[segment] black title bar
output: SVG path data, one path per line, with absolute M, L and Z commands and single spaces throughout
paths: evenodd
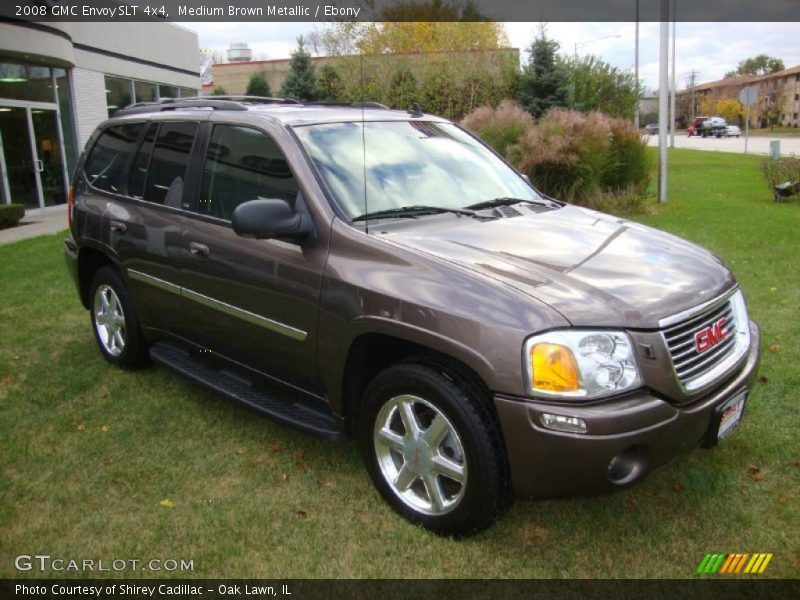
M 296 0 L 288 2 L 265 0 L 132 0 L 123 2 L 111 0 L 3 0 L 0 4 L 0 19 L 36 21 L 92 21 L 96 22 L 165 20 L 172 21 L 292 21 L 311 22 L 354 21 L 475 21 L 487 19 L 504 22 L 631 22 L 637 19 L 644 22 L 655 22 L 661 19 L 660 6 L 663 1 L 676 8 L 669 20 L 683 22 L 800 22 L 800 0 L 519 0 Z

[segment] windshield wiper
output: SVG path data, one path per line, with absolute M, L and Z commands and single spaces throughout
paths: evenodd
M 559 206 L 555 203 L 544 199 L 540 200 L 526 199 L 510 197 L 499 197 L 489 200 L 480 202 L 466 206 L 465 209 L 476 210 L 492 208 L 499 206 L 508 206 L 521 203 L 527 203 L 542 206 Z
M 461 215 L 474 216 L 478 216 L 474 211 L 467 208 L 450 208 L 437 206 L 417 205 L 387 209 L 363 214 L 352 219 L 353 222 L 376 218 L 414 218 L 418 215 L 431 214 L 451 213 Z

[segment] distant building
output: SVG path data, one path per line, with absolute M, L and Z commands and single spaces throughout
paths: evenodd
M 291 58 L 248 61 L 237 60 L 233 62 L 211 64 L 211 81 L 203 81 L 202 94 L 211 94 L 213 89 L 220 87 L 229 95 L 241 95 L 245 94 L 251 75 L 258 73 L 262 74 L 268 82 L 273 94 L 277 95 L 290 68 Z M 396 61 L 404 67 L 414 71 L 416 65 L 422 66 L 431 55 L 420 53 L 406 53 L 404 54 L 389 54 L 385 55 L 388 61 Z M 482 51 L 496 56 L 497 60 L 486 62 L 497 66 L 506 61 L 519 65 L 519 49 L 513 48 Z M 354 57 L 334 57 L 324 56 L 310 58 L 317 73 L 325 65 L 331 65 L 336 66 L 337 61 Z M 245 43 L 240 45 L 246 47 Z
M 773 124 L 788 127 L 800 127 L 800 65 L 771 74 L 762 76 L 752 75 L 744 75 L 696 85 L 693 90 L 689 89 L 682 90 L 676 93 L 676 114 L 679 124 L 686 125 L 699 113 L 701 104 L 709 97 L 714 99 L 731 98 L 738 100 L 740 92 L 744 87 L 753 86 L 758 90 L 758 102 L 750 109 L 750 127 L 765 127 Z

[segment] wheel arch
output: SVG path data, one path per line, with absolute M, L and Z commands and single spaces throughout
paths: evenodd
M 338 397 L 338 411 L 344 422 L 347 435 L 354 436 L 357 430 L 357 418 L 366 388 L 372 379 L 382 370 L 393 364 L 411 360 L 418 360 L 443 371 L 447 376 L 460 378 L 477 386 L 483 391 L 486 398 L 490 398 L 490 388 L 487 382 L 486 372 L 491 370 L 490 365 L 473 352 L 462 352 L 457 344 L 453 343 L 448 352 L 441 349 L 441 341 L 437 339 L 435 345 L 402 333 L 381 331 L 363 331 L 353 338 L 348 347 L 341 370 L 342 376 Z
M 90 309 L 90 286 L 95 273 L 104 266 L 111 266 L 119 271 L 117 263 L 105 252 L 92 246 L 82 246 L 78 253 L 78 280 L 81 303 L 87 310 Z

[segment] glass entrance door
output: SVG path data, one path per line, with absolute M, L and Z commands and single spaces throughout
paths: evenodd
M 29 208 L 36 208 L 40 207 L 36 172 L 37 166 L 34 159 L 30 142 L 30 132 L 26 108 L 0 106 L 0 151 L 2 151 L 4 160 L 0 160 L 0 166 L 4 166 L 2 175 L 4 179 L 2 185 L 4 192 L 4 202 L 8 203 L 12 202 L 24 205 Z
M 59 129 L 58 116 L 56 110 L 31 109 L 31 116 L 33 127 L 33 137 L 37 160 L 36 167 L 39 172 L 39 178 L 41 183 L 43 204 L 48 206 L 66 203 L 66 189 L 64 177 L 65 172 L 61 147 L 59 140 Z
M 64 158 L 60 137 L 58 114 L 55 109 L 32 106 L 4 106 L 0 104 L 0 168 L 0 187 L 4 201 L 22 204 L 29 208 L 38 208 L 66 202 L 66 188 Z

